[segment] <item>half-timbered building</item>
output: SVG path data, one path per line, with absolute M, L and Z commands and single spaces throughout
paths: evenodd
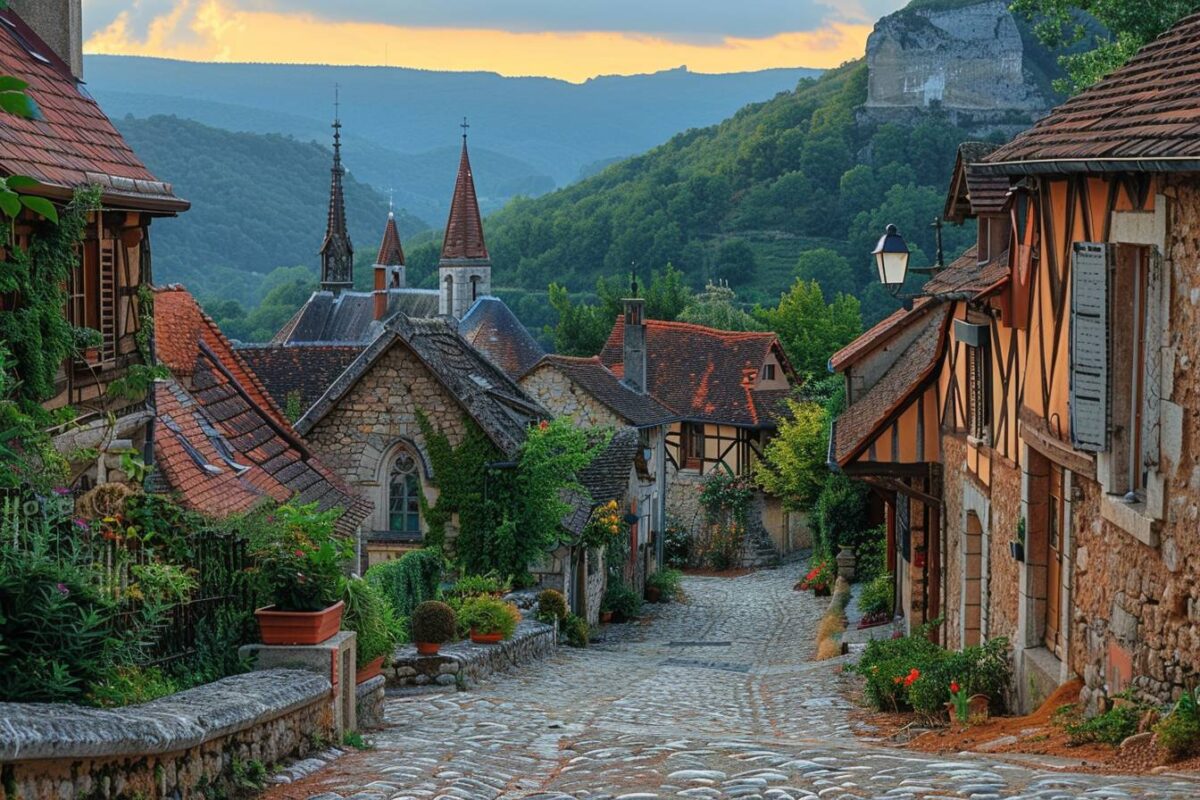
M 1101 82 L 1063 104 L 1033 128 L 996 150 L 970 145 L 960 151 L 947 204 L 947 218 L 979 220 L 978 245 L 933 279 L 911 310 L 898 312 L 834 357 L 831 365 L 846 376 L 851 405 L 836 423 L 830 457 L 834 466 L 871 483 L 887 501 L 891 559 L 899 577 L 901 607 L 910 624 L 941 618 L 940 638 L 954 648 L 1002 635 L 1010 639 L 1018 672 L 1014 688 L 1023 707 L 1035 705 L 1066 678 L 1081 677 L 1086 704 L 1128 687 L 1165 701 L 1195 682 L 1200 655 L 1200 538 L 1200 423 L 1197 416 L 1196 331 L 1200 287 L 1200 135 L 1191 121 L 1200 113 L 1200 15 L 1187 18 Z

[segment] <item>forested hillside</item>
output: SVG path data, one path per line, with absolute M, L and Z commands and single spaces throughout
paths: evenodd
M 915 251 L 913 265 L 928 263 L 934 253 L 933 218 L 940 214 L 956 148 L 966 135 L 935 112 L 915 126 L 859 122 L 854 111 L 866 94 L 866 66 L 856 61 L 764 103 L 749 105 L 720 125 L 679 134 L 663 145 L 541 199 L 517 200 L 485 221 L 497 285 L 536 291 L 555 281 L 574 291 L 590 291 L 601 276 L 626 274 L 634 264 L 642 275 L 671 263 L 698 289 L 709 280 L 726 280 L 744 302 L 774 303 L 798 276 L 818 280 L 830 296 L 839 291 L 861 296 L 869 320 L 892 306 L 871 279 L 869 253 L 887 223 L 896 223 Z M 974 232 L 949 226 L 945 231 L 946 252 L 954 255 L 967 245 Z M 427 258 L 425 253 L 413 252 L 414 261 Z
M 263 283 L 272 270 L 303 265 L 313 283 L 317 279 L 318 252 L 326 227 L 331 161 L 330 149 L 283 136 L 234 133 L 171 117 L 161 116 L 143 120 L 130 117 L 116 120 L 117 127 L 155 175 L 174 184 L 176 194 L 191 201 L 193 208 L 178 218 L 155 221 L 152 231 L 156 282 L 182 282 L 199 297 L 234 300 L 244 306 L 256 306 L 274 282 Z M 352 239 L 359 253 L 374 257 L 388 212 L 388 198 L 350 174 L 346 181 L 347 214 Z M 401 209 L 397 215 L 402 234 L 409 235 L 426 227 Z M 447 193 L 452 188 L 453 172 L 447 177 Z

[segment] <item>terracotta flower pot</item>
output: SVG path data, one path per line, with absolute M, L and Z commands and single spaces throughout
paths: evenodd
M 255 610 L 255 615 L 258 620 L 262 642 L 269 645 L 314 645 L 326 641 L 339 631 L 344 609 L 344 601 L 339 602 L 321 611 L 307 612 L 277 611 L 272 605 Z
M 651 603 L 659 603 L 661 596 L 661 592 L 658 587 L 648 586 L 645 591 L 646 600 Z
M 384 656 L 382 655 L 369 662 L 363 667 L 356 671 L 356 684 L 361 684 L 381 674 L 383 660 Z
M 480 633 L 472 629 L 470 633 L 470 638 L 472 642 L 480 644 L 497 644 L 503 640 L 503 633 L 499 632 L 484 633 Z
M 417 642 L 416 645 L 418 655 L 423 656 L 434 656 L 438 654 L 440 649 L 440 643 L 434 642 Z
M 608 624 L 612 622 L 614 614 L 612 611 L 601 611 L 599 617 L 600 615 L 600 622 L 603 624 Z

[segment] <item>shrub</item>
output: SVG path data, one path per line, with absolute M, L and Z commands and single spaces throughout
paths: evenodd
M 368 569 L 365 575 L 366 580 L 381 590 L 398 617 L 411 617 L 416 607 L 422 603 L 437 597 L 444 564 L 442 556 L 434 550 L 422 549 L 407 553 L 400 558 L 375 565 Z
M 864 536 L 854 537 L 859 543 L 854 549 L 856 560 L 855 573 L 857 582 L 868 582 L 887 573 L 887 535 L 885 526 L 879 526 L 866 532 Z
M 145 668 L 130 666 L 111 669 L 92 683 L 87 696 L 88 702 L 101 707 L 110 708 L 143 703 L 176 693 L 179 689 L 178 684 L 157 667 Z
M 692 539 L 691 532 L 675 519 L 669 519 L 664 532 L 664 564 L 671 568 L 682 568 L 689 565 L 692 553 Z
M 283 611 L 320 611 L 336 603 L 340 598 L 344 563 L 353 557 L 353 544 L 349 540 L 335 537 L 333 527 L 338 510 L 318 511 L 315 503 L 303 505 L 289 503 L 279 506 L 261 520 L 262 524 L 252 529 L 251 553 L 257 563 L 254 571 L 260 590 L 277 609 Z
M 863 587 L 858 599 L 858 607 L 865 617 L 890 616 L 893 610 L 894 594 L 894 587 L 893 576 L 889 573 L 885 573 L 874 578 Z
M 831 474 L 818 498 L 813 516 L 817 535 L 816 550 L 823 551 L 835 556 L 843 544 L 856 548 L 869 537 L 866 515 L 867 508 L 866 497 L 867 490 L 864 485 L 841 474 Z
M 1200 688 L 1192 692 L 1187 692 L 1182 695 L 1169 714 L 1157 723 L 1154 728 L 1158 743 L 1166 752 L 1170 760 L 1177 760 L 1200 753 Z
M 585 619 L 573 614 L 569 614 L 564 621 L 563 630 L 568 645 L 572 647 L 585 648 L 588 646 L 590 637 L 590 629 Z
M 505 594 L 511 590 L 511 583 L 493 572 L 485 575 L 467 575 L 459 578 L 452 587 L 444 594 L 448 596 L 464 599 L 480 596 L 499 596 Z
M 346 580 L 343 598 L 346 605 L 342 621 L 342 629 L 356 632 L 356 665 L 361 668 L 380 656 L 390 657 L 402 636 L 401 622 L 380 589 L 362 579 Z
M 521 619 L 520 613 L 516 606 L 488 596 L 478 596 L 466 600 L 458 616 L 458 625 L 480 634 L 501 633 L 504 639 L 511 639 Z
M 1060 715 L 1058 719 L 1072 744 L 1102 743 L 1117 746 L 1125 739 L 1137 733 L 1141 719 L 1151 706 L 1133 700 L 1131 695 L 1127 693 L 1116 694 L 1117 701 L 1111 709 L 1087 719 L 1082 719 L 1077 715 Z
M 413 612 L 411 624 L 413 640 L 420 643 L 444 643 L 454 640 L 457 632 L 457 621 L 454 609 L 445 603 L 437 601 L 424 601 Z
M 601 604 L 601 611 L 612 612 L 618 619 L 625 620 L 636 618 L 641 610 L 642 600 L 632 588 L 623 582 L 613 582 L 606 591 Z
M 660 592 L 663 600 L 679 599 L 682 595 L 682 573 L 675 569 L 665 569 L 654 573 L 647 578 L 647 586 L 657 588 Z
M 569 612 L 564 594 L 553 589 L 546 589 L 539 593 L 537 599 L 538 609 L 537 618 L 549 624 L 556 620 L 564 620 Z

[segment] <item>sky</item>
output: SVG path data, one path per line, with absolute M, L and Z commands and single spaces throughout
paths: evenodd
M 507 75 L 542 75 L 578 82 L 597 75 L 646 73 L 685 65 L 694 72 L 719 73 L 782 67 L 831 67 L 861 55 L 875 19 L 906 4 L 904 0 L 416 0 L 84 0 L 85 52 L 152 56 L 201 61 L 236 61 L 404 66 L 440 70 L 485 70 Z

